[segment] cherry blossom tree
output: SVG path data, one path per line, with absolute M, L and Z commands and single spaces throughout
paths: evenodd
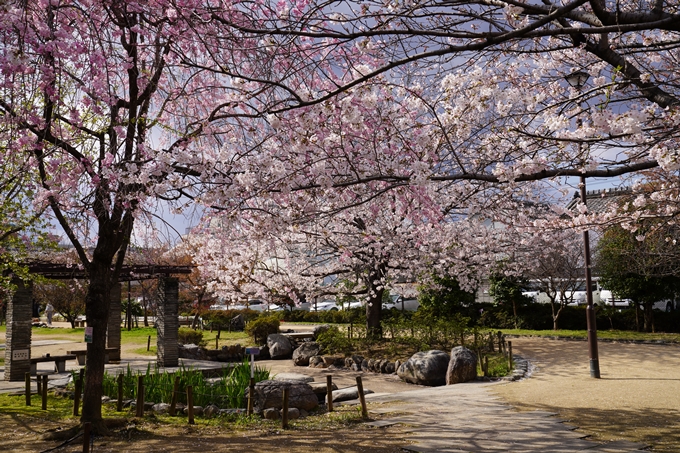
M 83 419 L 101 425 L 101 388 L 109 291 L 123 264 L 136 218 L 162 199 L 181 210 L 190 199 L 222 211 L 230 224 L 242 229 L 259 227 L 263 238 L 324 214 L 340 215 L 362 205 L 375 206 L 380 194 L 402 190 L 426 213 L 436 212 L 444 218 L 506 215 L 518 198 L 533 200 L 546 188 L 531 181 L 572 176 L 616 176 L 656 168 L 667 178 L 666 192 L 658 191 L 661 200 L 676 187 L 678 110 L 676 77 L 678 15 L 673 6 L 657 2 L 641 8 L 636 2 L 619 2 L 614 11 L 605 2 L 578 0 L 564 4 L 503 2 L 328 2 L 209 2 L 156 0 L 151 2 L 30 0 L 3 3 L 0 24 L 0 141 L 6 148 L 2 160 L 20 154 L 36 173 L 39 189 L 34 198 L 35 213 L 48 207 L 74 247 L 90 279 L 85 313 L 95 332 L 88 350 Z M 497 252 L 459 224 L 446 224 L 468 238 L 453 255 L 472 255 L 475 244 L 490 248 L 474 257 L 482 262 Z M 592 80 L 578 91 L 564 82 L 565 75 L 587 67 Z M 274 215 L 250 224 L 239 217 L 255 209 L 272 211 Z M 420 224 L 420 217 L 408 214 L 408 203 L 400 203 L 393 215 Z M 581 226 L 593 221 L 584 209 L 572 222 Z M 359 217 L 370 230 L 372 217 Z
M 80 264 L 89 277 L 86 299 L 87 324 L 93 327 L 93 342 L 89 344 L 86 364 L 88 371 L 84 391 L 82 420 L 93 422 L 96 431 L 105 431 L 101 415 L 101 397 L 109 294 L 124 262 L 136 216 L 152 208 L 156 200 L 177 200 L 180 191 L 191 192 L 187 175 L 210 171 L 201 154 L 187 152 L 193 138 L 203 134 L 211 120 L 201 114 L 202 99 L 207 96 L 214 105 L 224 101 L 218 84 L 206 81 L 200 74 L 183 72 L 179 64 L 184 53 L 191 51 L 194 41 L 182 38 L 187 31 L 187 24 L 176 19 L 174 7 L 162 2 L 55 2 L 53 1 L 3 2 L 0 23 L 0 126 L 3 164 L 14 156 L 21 156 L 37 176 L 36 191 L 33 201 L 36 213 L 49 208 L 77 253 Z M 215 88 L 208 96 L 203 90 L 208 84 Z

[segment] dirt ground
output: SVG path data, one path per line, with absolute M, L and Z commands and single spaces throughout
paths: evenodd
M 557 413 L 559 417 L 576 426 L 584 433 L 602 441 L 621 439 L 648 443 L 653 446 L 655 451 L 680 452 L 680 345 L 647 345 L 608 343 L 599 343 L 601 379 L 590 378 L 587 345 L 582 341 L 566 341 L 531 338 L 516 338 L 512 340 L 514 352 L 530 360 L 535 367 L 530 378 L 517 382 L 495 385 L 492 391 L 519 410 L 544 410 Z M 283 431 L 277 428 L 259 429 L 252 431 L 232 431 L 214 426 L 201 427 L 156 425 L 152 419 L 141 426 L 130 425 L 117 436 L 96 440 L 94 452 L 142 452 L 159 451 L 194 452 L 201 449 L 208 451 L 297 452 L 305 453 L 366 452 L 389 453 L 401 451 L 401 446 L 408 444 L 408 427 L 370 428 L 363 425 L 354 425 L 329 430 L 321 426 L 301 434 L 297 429 Z M 35 452 L 54 447 L 55 441 L 41 441 L 41 433 L 56 426 L 53 422 L 37 420 L 14 414 L 0 414 L 0 425 L 6 435 L 0 438 L 0 451 Z M 396 392 L 415 388 L 391 376 L 386 377 L 368 373 L 362 375 L 365 388 L 378 392 Z M 325 381 L 325 371 L 294 367 L 290 361 L 260 362 L 271 369 L 273 373 L 300 372 L 314 376 L 316 381 Z M 333 379 L 340 387 L 353 386 L 357 373 L 335 372 Z M 73 348 L 73 344 L 33 348 L 33 355 L 49 352 L 55 354 Z M 123 347 L 123 357 L 133 353 Z M 80 451 L 72 447 L 55 451 Z
M 579 427 L 581 431 L 598 440 L 623 439 L 647 443 L 653 446 L 655 451 L 680 452 L 680 345 L 649 345 L 600 342 L 598 346 L 601 379 L 591 379 L 587 345 L 585 341 L 566 341 L 530 338 L 516 338 L 512 340 L 513 351 L 530 360 L 536 368 L 531 378 L 518 382 L 494 386 L 494 391 L 509 403 L 521 410 L 544 410 L 557 413 L 559 417 Z

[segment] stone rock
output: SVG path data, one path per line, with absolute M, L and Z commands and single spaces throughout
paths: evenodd
M 278 420 L 280 416 L 279 410 L 275 408 L 267 408 L 262 411 L 263 418 L 270 420 Z
M 314 356 L 309 358 L 309 367 L 314 368 L 324 368 L 325 366 L 324 364 L 323 357 L 319 356 Z
M 318 399 L 312 388 L 308 383 L 300 381 L 267 380 L 256 383 L 255 388 L 255 394 L 253 400 L 253 404 L 257 412 L 261 412 L 266 408 L 282 408 L 283 388 L 289 388 L 289 408 L 295 407 L 309 411 L 318 407 Z M 246 397 L 248 396 L 249 388 L 246 392 Z
M 55 396 L 61 397 L 63 398 L 74 399 L 74 392 L 68 390 L 64 388 L 56 388 L 54 391 Z
M 365 359 L 361 362 L 360 369 L 360 371 L 364 371 L 365 372 L 370 371 L 368 365 L 368 361 L 369 360 Z
M 446 374 L 446 385 L 450 385 L 459 383 L 468 382 L 476 379 L 477 375 L 477 358 L 475 353 L 461 345 L 452 349 L 447 371 Z
M 101 401 L 102 399 L 102 403 L 107 403 L 111 401 L 111 398 L 107 396 L 102 396 Z
M 220 409 L 219 414 L 220 416 L 224 416 L 242 414 L 247 412 L 247 409 L 243 409 L 237 408 L 238 409 L 231 408 L 227 408 L 229 409 Z
M 243 331 L 245 328 L 245 320 L 242 314 L 238 314 L 238 315 L 231 319 L 230 322 L 230 330 L 233 331 Z
M 293 351 L 293 345 L 288 337 L 280 334 L 270 334 L 267 338 L 267 344 L 269 352 L 271 359 L 275 360 L 286 359 L 290 359 L 292 355 Z
M 144 405 L 144 410 L 147 411 L 152 411 L 155 404 L 154 402 L 145 402 Z
M 400 360 L 396 360 L 394 364 L 395 368 L 395 371 L 394 371 L 396 374 L 401 365 L 402 364 Z
M 446 385 L 446 375 L 449 362 L 449 356 L 446 352 L 439 350 L 431 350 L 423 352 L 417 352 L 403 364 L 399 368 L 397 371 L 398 376 L 403 380 L 410 383 L 419 385 L 434 386 Z
M 321 348 L 319 344 L 315 342 L 303 342 L 298 348 L 294 350 L 292 357 L 294 365 L 299 366 L 308 366 L 312 357 L 318 356 Z
M 375 368 L 376 360 L 372 358 L 371 358 L 367 360 L 367 367 L 366 365 L 367 371 L 374 372 L 375 372 Z M 362 367 L 363 369 L 363 366 Z
M 325 396 L 327 392 L 327 383 L 325 382 L 311 382 L 313 383 L 309 383 L 314 393 L 318 395 L 323 395 L 325 398 Z M 338 388 L 337 386 L 333 381 L 332 386 L 332 390 L 337 390 Z
M 179 358 L 185 358 L 195 360 L 206 360 L 208 357 L 205 350 L 197 345 L 193 344 L 184 344 L 186 345 L 178 344 L 178 350 Z
M 396 370 L 396 368 L 395 363 L 391 362 L 388 361 L 385 366 L 383 373 L 388 374 L 394 374 Z
M 260 353 L 257 357 L 256 355 L 257 360 L 268 360 L 271 358 L 268 346 L 266 344 L 261 346 L 260 347 Z
M 314 378 L 300 373 L 277 373 L 273 378 L 273 380 L 288 381 L 298 381 L 305 382 L 309 383 L 314 381 Z
M 197 416 L 202 416 L 204 411 L 202 406 L 194 406 L 193 409 L 194 415 Z M 186 414 L 188 414 L 188 407 L 185 407 L 183 411 Z
M 300 409 L 296 408 L 289 408 L 287 412 L 288 418 L 290 420 L 296 419 L 300 418 L 301 414 L 301 413 Z
M 157 403 L 152 407 L 152 411 L 155 413 L 160 414 L 164 414 L 168 413 L 170 406 L 170 404 L 166 403 Z
M 325 324 L 322 325 L 319 325 L 314 327 L 312 332 L 313 336 L 313 339 L 316 340 L 320 334 L 325 332 L 329 330 L 331 325 Z
M 209 418 L 214 416 L 219 415 L 220 409 L 219 407 L 213 404 L 210 404 L 205 407 L 203 411 L 203 415 L 206 417 L 210 417 Z
M 353 400 L 358 398 L 359 396 L 358 388 L 356 386 L 350 387 L 338 390 L 333 391 L 333 402 L 339 402 Z M 364 395 L 375 393 L 372 391 L 364 388 Z

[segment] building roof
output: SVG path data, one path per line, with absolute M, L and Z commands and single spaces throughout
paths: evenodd
M 618 206 L 630 200 L 632 195 L 632 191 L 630 187 L 612 188 L 600 190 L 591 190 L 586 192 L 586 202 L 589 212 L 594 213 L 599 213 L 611 211 L 613 207 Z M 566 209 L 571 210 L 575 210 L 580 201 L 580 192 L 576 191 L 572 200 L 567 204 Z

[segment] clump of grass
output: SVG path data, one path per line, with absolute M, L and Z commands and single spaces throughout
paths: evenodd
M 245 391 L 250 381 L 250 365 L 247 359 L 230 368 L 225 368 L 220 379 L 208 381 L 200 370 L 182 367 L 174 373 L 166 372 L 161 372 L 155 367 L 148 365 L 145 373 L 133 371 L 129 366 L 123 376 L 123 399 L 137 399 L 138 377 L 142 374 L 144 378 L 144 399 L 148 401 L 170 403 L 172 400 L 175 378 L 179 378 L 178 402 L 187 403 L 186 390 L 189 385 L 193 387 L 194 405 L 204 406 L 210 404 L 214 404 L 221 408 L 244 408 L 246 403 L 245 396 Z M 103 394 L 112 398 L 118 398 L 118 377 L 106 374 L 103 383 Z M 269 378 L 269 371 L 256 365 L 255 370 L 255 383 Z

